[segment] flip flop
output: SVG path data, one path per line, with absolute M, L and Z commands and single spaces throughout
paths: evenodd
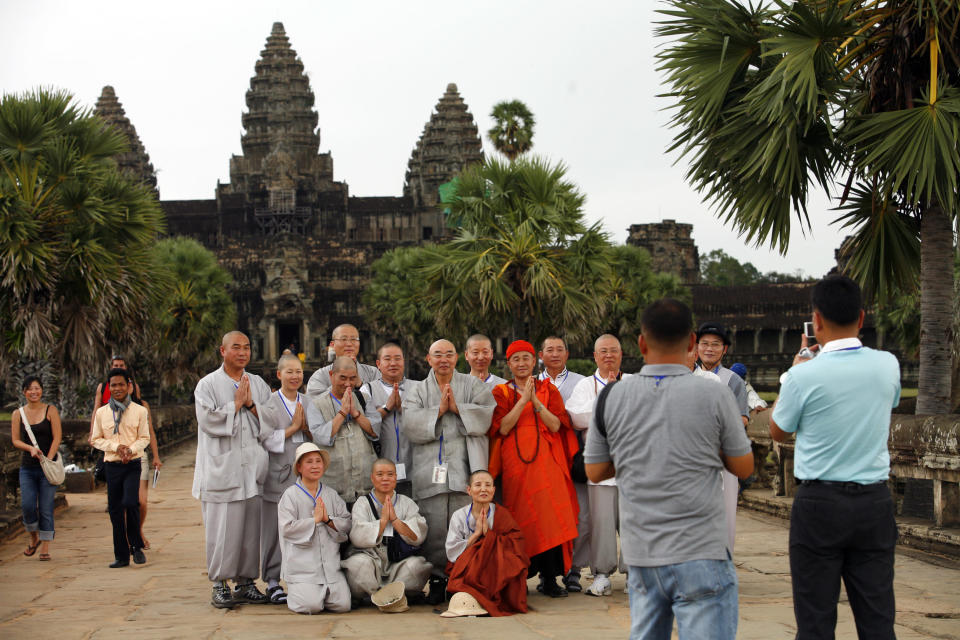
M 42 561 L 50 561 L 52 556 L 48 553 L 41 553 L 39 556 L 39 560 Z
M 142 550 L 150 550 L 150 544 L 144 537 L 143 540 L 143 545 Z
M 38 539 L 37 543 L 32 545 L 28 544 L 27 548 L 23 552 L 23 556 L 30 557 L 34 555 L 40 545 L 40 541 Z

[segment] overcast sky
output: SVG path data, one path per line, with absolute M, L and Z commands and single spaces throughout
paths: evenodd
M 492 104 L 505 99 L 523 99 L 536 115 L 535 152 L 564 162 L 587 198 L 586 217 L 601 221 L 615 242 L 623 243 L 628 225 L 670 219 L 694 224 L 694 238 L 702 255 L 717 247 L 762 269 L 822 275 L 834 264 L 833 253 L 843 234 L 828 222 L 836 217 L 824 196 L 810 203 L 813 231 L 804 235 L 796 224 L 788 255 L 748 246 L 720 222 L 683 181 L 684 166 L 665 153 L 671 136 L 654 61 L 655 0 L 544 3 L 518 0 L 489 2 L 332 2 L 168 1 L 160 3 L 86 1 L 0 0 L 0 90 L 7 94 L 46 85 L 69 90 L 82 104 L 92 107 L 105 84 L 112 85 L 157 169 L 161 199 L 212 199 L 217 181 L 229 182 L 229 157 L 240 152 L 245 92 L 273 22 L 280 20 L 304 64 L 316 96 L 322 151 L 333 153 L 335 179 L 348 183 L 351 196 L 400 196 L 409 155 L 447 84 L 454 81 L 482 131 L 489 129 Z

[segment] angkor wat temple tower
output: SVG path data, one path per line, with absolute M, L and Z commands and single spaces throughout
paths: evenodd
M 348 183 L 335 180 L 331 153 L 321 153 L 315 97 L 304 68 L 281 23 L 276 22 L 265 42 L 246 93 L 247 110 L 242 116 L 241 154 L 230 157 L 230 183 L 217 184 L 213 200 L 162 201 L 171 235 L 190 235 L 217 252 L 221 264 L 234 275 L 239 328 L 249 333 L 254 347 L 254 361 L 265 366 L 272 365 L 281 351 L 292 345 L 306 354 L 309 366 L 323 363 L 331 329 L 344 321 L 360 326 L 363 353 L 370 354 L 376 347 L 364 329 L 359 298 L 369 279 L 369 264 L 395 246 L 439 238 L 447 234 L 438 188 L 453 179 L 462 168 L 483 158 L 477 125 L 454 84 L 450 84 L 425 127 L 408 166 L 403 196 L 350 197 Z
M 432 115 L 414 149 L 408 164 L 403 194 L 411 198 L 415 207 L 436 206 L 439 202 L 439 186 L 448 181 L 451 174 L 456 174 L 471 163 L 482 162 L 483 156 L 481 141 L 476 123 L 459 93 L 456 84 L 450 83 Z
M 96 102 L 94 113 L 126 135 L 130 149 L 126 152 L 115 157 L 118 166 L 122 172 L 137 181 L 148 185 L 157 193 L 157 183 L 156 172 L 144 147 L 134 127 L 126 115 L 121 103 L 120 103 L 112 86 L 107 85 L 103 87 L 101 95 Z

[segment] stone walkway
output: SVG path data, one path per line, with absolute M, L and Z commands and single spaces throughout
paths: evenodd
M 112 561 L 111 535 L 104 492 L 68 495 L 70 506 L 57 514 L 57 538 L 51 548 L 52 563 L 22 557 L 25 535 L 0 546 L 0 638 L 7 640 L 18 638 L 70 640 L 76 638 L 242 638 L 269 639 L 317 637 L 348 638 L 388 638 L 392 640 L 562 638 L 594 640 L 628 637 L 629 615 L 622 576 L 614 576 L 614 596 L 599 599 L 573 593 L 568 599 L 552 600 L 535 593 L 530 596 L 531 613 L 502 618 L 444 619 L 427 606 L 418 606 L 403 614 L 387 616 L 368 608 L 346 614 L 299 616 L 280 606 L 243 606 L 229 612 L 209 606 L 210 585 L 206 578 L 199 503 L 190 497 L 193 451 L 189 446 L 166 458 L 158 489 L 151 491 L 147 533 L 152 545 L 147 564 L 113 571 L 106 566 Z M 740 638 L 762 640 L 793 637 L 794 629 L 787 555 L 787 530 L 784 521 L 742 510 L 738 519 L 737 562 L 740 585 Z M 897 556 L 898 639 L 960 638 L 960 571 L 925 561 L 913 554 Z M 837 638 L 856 638 L 850 611 L 844 602 L 841 606 Z

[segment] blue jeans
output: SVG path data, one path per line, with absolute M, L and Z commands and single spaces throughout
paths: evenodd
M 629 597 L 631 617 L 631 640 L 670 640 L 674 615 L 677 620 L 679 640 L 735 640 L 738 621 L 738 584 L 735 568 L 731 560 L 695 560 L 681 563 L 656 567 L 628 566 Z
M 37 531 L 41 541 L 54 540 L 54 501 L 57 487 L 48 482 L 41 467 L 21 467 L 19 473 L 19 479 L 21 491 L 21 502 L 24 527 L 26 531 L 31 532 Z

